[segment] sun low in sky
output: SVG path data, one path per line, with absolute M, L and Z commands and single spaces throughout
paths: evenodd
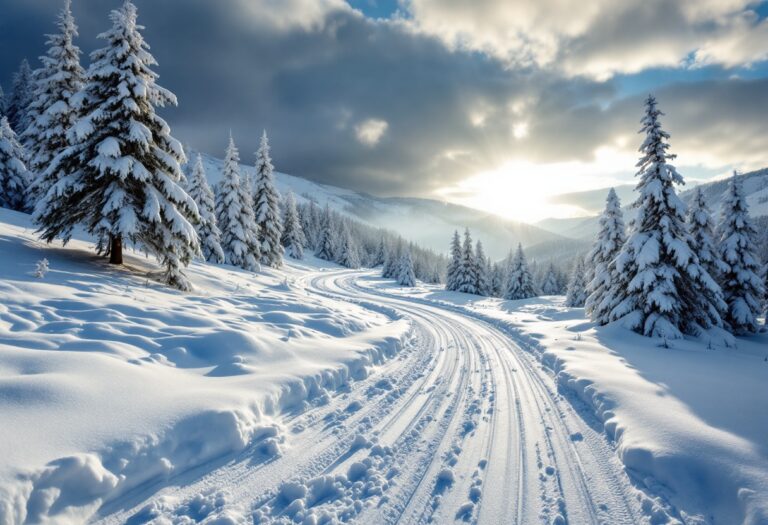
M 649 0 L 574 2 L 559 0 L 520 1 L 496 0 L 234 0 L 230 2 L 137 0 L 140 18 L 159 64 L 160 81 L 178 95 L 179 107 L 164 114 L 183 143 L 212 155 L 222 156 L 230 129 L 244 152 L 254 152 L 262 129 L 269 129 L 277 169 L 313 180 L 378 195 L 431 197 L 471 206 L 528 223 L 548 217 L 570 217 L 591 213 L 575 203 L 565 202 L 557 195 L 633 183 L 643 98 L 652 92 L 657 96 L 680 173 L 690 182 L 711 179 L 735 169 L 746 171 L 766 166 L 768 137 L 768 2 L 748 0 Z M 44 52 L 44 34 L 50 32 L 60 3 L 35 0 L 3 0 L 3 37 L 14 45 L 0 45 L 0 82 L 8 93 L 12 73 L 24 56 L 32 60 Z M 108 11 L 120 2 L 79 0 L 72 6 L 83 36 L 76 42 L 87 53 L 94 49 Z

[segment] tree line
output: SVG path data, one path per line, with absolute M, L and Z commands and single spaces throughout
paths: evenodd
M 79 33 L 67 0 L 57 20 L 57 32 L 49 36 L 40 68 L 33 71 L 25 59 L 13 81 L 13 92 L 7 105 L 0 88 L 0 206 L 31 213 L 41 238 L 49 243 L 58 238 L 68 243 L 76 226 L 81 226 L 97 240 L 97 252 L 109 256 L 110 263 L 122 264 L 124 242 L 154 254 L 164 268 L 165 282 L 187 291 L 191 286 L 181 269 L 195 258 L 257 272 L 261 266 L 281 267 L 284 255 L 301 260 L 305 249 L 312 249 L 318 257 L 350 267 L 381 264 L 390 246 L 401 253 L 406 242 L 391 232 L 376 230 L 326 207 L 322 210 L 313 202 L 299 204 L 291 193 L 282 198 L 276 188 L 268 138 L 265 130 L 256 154 L 254 179 L 241 175 L 239 153 L 234 140 L 230 135 L 219 184 L 211 189 L 199 154 L 185 177 L 186 153 L 166 122 L 156 114 L 156 108 L 177 104 L 175 95 L 156 83 L 155 60 L 142 36 L 135 6 L 129 1 L 110 13 L 111 28 L 99 36 L 105 46 L 90 54 L 91 63 L 86 71 L 80 64 L 80 51 L 74 42 Z M 439 279 L 442 257 L 409 243 L 414 276 L 432 283 Z
M 723 328 L 739 335 L 758 332 L 760 315 L 768 316 L 768 269 L 759 256 L 758 231 L 750 217 L 740 177 L 734 171 L 716 224 L 699 187 L 688 207 L 676 194 L 676 187 L 685 181 L 670 162 L 676 157 L 668 151 L 670 134 L 663 130 L 655 96 L 646 98 L 641 132 L 646 136 L 639 150 L 637 200 L 631 205 L 638 213 L 626 228 L 619 199 L 614 189 L 609 190 L 596 241 L 586 257 L 576 257 L 565 291 L 566 305 L 585 308 L 591 319 L 601 325 L 617 321 L 646 336 L 677 338 L 687 335 L 701 335 L 706 329 Z M 521 246 L 503 262 L 491 263 L 484 255 L 480 241 L 474 247 L 468 228 L 462 242 L 457 231 L 452 238 L 446 278 L 446 290 L 514 299 L 527 299 L 540 292 L 547 295 L 563 289 L 553 263 L 536 284 Z

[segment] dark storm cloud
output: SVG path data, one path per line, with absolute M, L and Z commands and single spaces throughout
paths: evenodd
M 268 5 L 297 4 L 293 10 L 275 14 L 248 8 L 249 0 L 227 2 L 154 0 L 138 1 L 140 22 L 146 26 L 145 36 L 159 62 L 160 83 L 178 94 L 180 107 L 164 111 L 177 137 L 193 147 L 220 156 L 231 128 L 245 162 L 251 162 L 262 127 L 270 132 L 277 169 L 323 182 L 383 194 L 419 194 L 493 167 L 515 155 L 542 162 L 590 158 L 595 148 L 622 133 L 634 134 L 640 110 L 639 99 L 618 100 L 613 83 L 563 78 L 542 71 L 510 69 L 480 54 L 450 51 L 437 39 L 413 32 L 400 22 L 374 22 L 332 1 L 310 3 L 320 10 L 301 9 L 301 0 Z M 766 139 L 765 120 L 749 110 L 750 104 L 764 104 L 767 91 L 761 80 L 668 88 L 669 103 L 681 104 L 680 131 L 717 128 L 732 114 L 731 122 L 745 121 L 745 126 Z M 50 32 L 59 3 L 46 0 L 0 0 L 0 79 L 8 92 L 10 75 L 23 55 L 33 57 L 43 52 L 44 33 Z M 94 36 L 107 28 L 107 11 L 119 3 L 90 0 L 75 0 L 73 7 L 82 33 L 79 44 L 86 54 L 100 44 Z M 358 128 L 370 119 L 388 123 L 377 143 L 358 140 Z M 514 125 L 526 125 L 529 134 L 515 136 Z M 696 90 L 694 100 L 685 97 Z M 282 24 L 289 15 L 296 19 Z M 702 117 L 708 110 L 713 119 Z

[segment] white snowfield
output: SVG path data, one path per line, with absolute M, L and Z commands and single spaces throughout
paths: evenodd
M 768 337 L 739 338 L 736 349 L 681 339 L 667 349 L 618 327 L 596 329 L 584 321 L 582 310 L 562 307 L 560 297 L 510 302 L 445 292 L 433 287 L 401 288 L 371 272 L 330 268 L 315 260 L 259 275 L 197 263 L 188 271 L 197 290 L 186 295 L 136 276 L 152 265 L 135 256 L 129 262 L 140 271 L 118 273 L 84 251 L 80 241 L 64 249 L 37 244 L 25 216 L 0 209 L 0 523 L 207 524 L 284 523 L 468 523 L 501 524 L 767 523 L 768 519 L 768 361 Z M 51 268 L 42 279 L 32 275 L 43 256 Z

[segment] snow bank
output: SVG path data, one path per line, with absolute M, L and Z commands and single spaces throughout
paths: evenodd
M 38 244 L 25 215 L 0 209 L 0 451 L 0 524 L 31 522 L 82 523 L 104 503 L 146 483 L 162 483 L 187 470 L 245 449 L 254 454 L 278 455 L 284 438 L 280 416 L 320 402 L 349 382 L 366 377 L 374 367 L 398 352 L 409 326 L 390 311 L 376 311 L 306 293 L 301 278 L 323 270 L 317 261 L 253 274 L 228 267 L 194 264 L 188 272 L 196 291 L 185 295 L 154 282 L 155 265 L 136 254 L 126 258 L 130 270 L 109 268 L 84 241 L 74 241 L 66 248 Z M 45 257 L 50 269 L 41 279 L 34 276 L 36 262 Z
M 506 301 L 444 291 L 431 285 L 407 291 L 375 277 L 363 283 L 396 294 L 408 295 L 464 312 L 490 322 L 509 333 L 523 349 L 530 351 L 554 374 L 559 390 L 589 422 L 596 419 L 616 445 L 618 454 L 634 483 L 643 492 L 643 506 L 652 522 L 666 523 L 670 515 L 684 523 L 742 523 L 752 525 L 768 522 L 768 334 L 736 338 L 736 348 L 730 347 L 716 334 L 705 340 L 686 339 L 667 342 L 646 338 L 618 326 L 597 327 L 585 320 L 583 309 L 563 307 L 563 298 L 555 296 L 516 301 Z

